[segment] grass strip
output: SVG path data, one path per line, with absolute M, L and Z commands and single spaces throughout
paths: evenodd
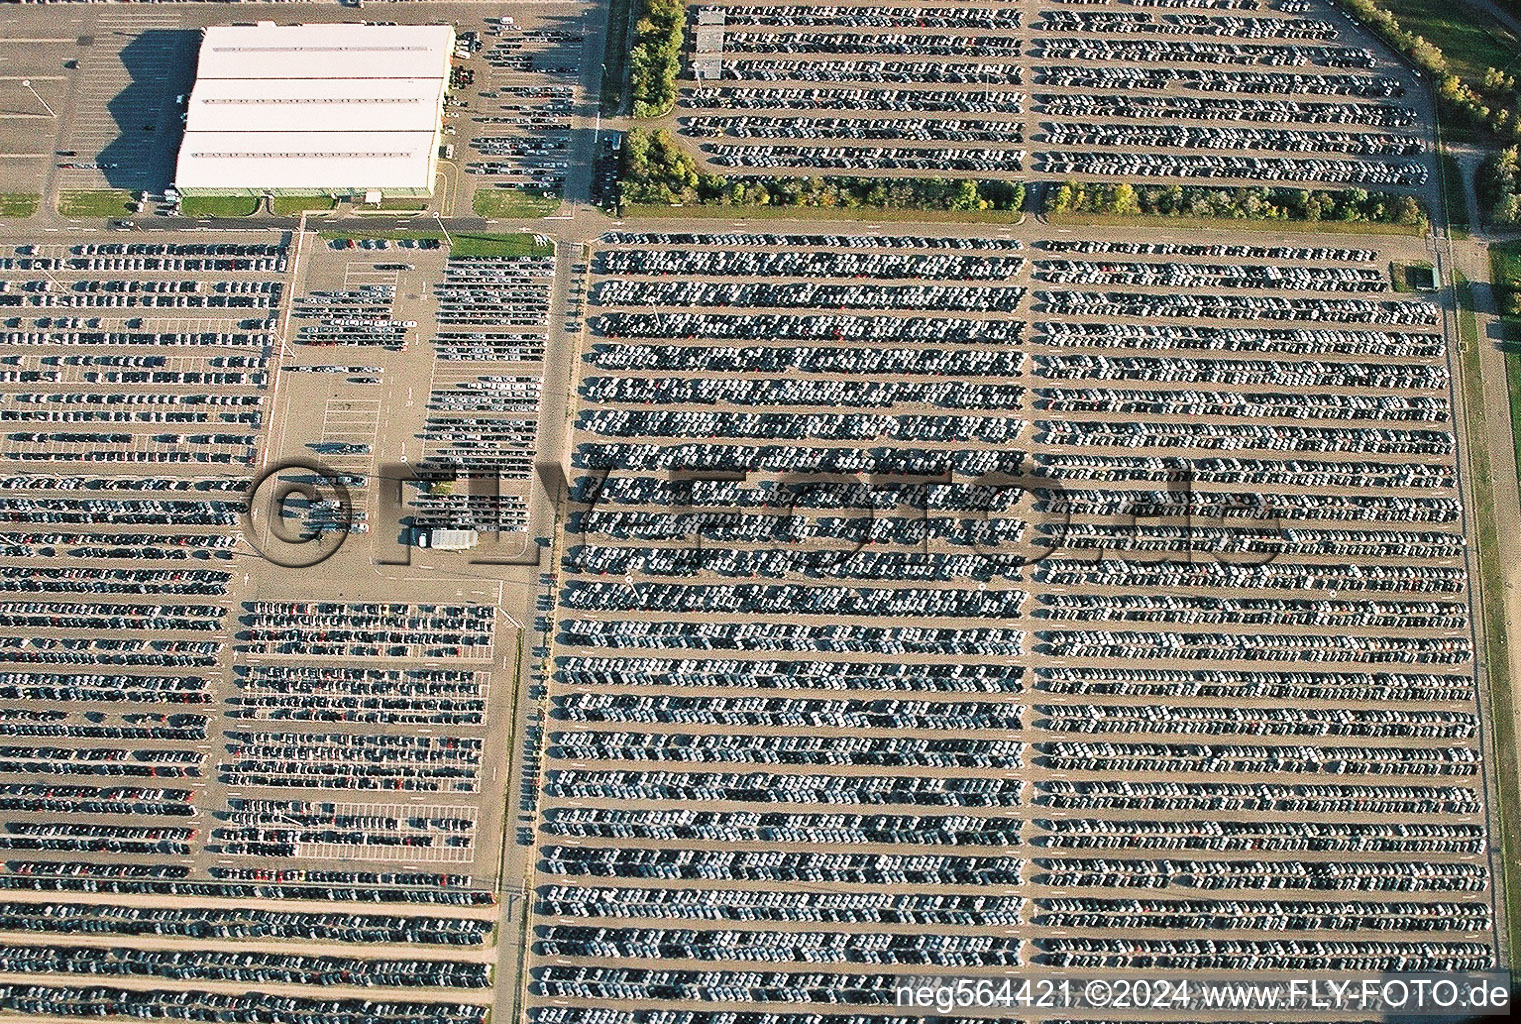
M 336 200 L 327 196 L 273 196 L 270 201 L 271 210 L 277 216 L 296 216 L 305 211 L 325 211 L 335 209 Z
M 185 196 L 180 203 L 181 215 L 189 217 L 210 217 L 229 218 L 250 216 L 257 211 L 260 200 L 257 196 L 196 196 Z
M 1466 188 L 1459 163 L 1453 155 L 1444 151 L 1441 156 L 1441 164 L 1439 171 L 1441 177 L 1445 209 L 1449 228 L 1454 237 L 1466 239 L 1468 235 L 1469 224 Z
M 131 193 L 122 189 L 63 191 L 59 194 L 57 207 L 60 214 L 67 217 L 112 218 L 134 212 L 136 204 Z
M 1476 558 L 1482 593 L 1479 611 L 1484 637 L 1484 668 L 1476 682 L 1487 690 L 1491 724 L 1489 759 L 1494 768 L 1496 796 L 1494 816 L 1500 850 L 1500 912 L 1506 917 L 1512 970 L 1521 965 L 1517 940 L 1521 933 L 1521 878 L 1515 866 L 1521 859 L 1521 807 L 1518 803 L 1518 760 L 1513 698 L 1508 672 L 1509 660 L 1503 572 L 1498 553 L 1498 528 L 1495 515 L 1492 467 L 1487 449 L 1474 440 L 1486 436 L 1484 427 L 1480 343 L 1475 307 L 1469 283 L 1460 273 L 1455 273 L 1460 341 L 1461 371 L 1468 450 L 1469 506 L 1474 512 L 1477 547 Z
M 455 256 L 482 257 L 550 256 L 554 251 L 553 244 L 547 241 L 539 241 L 537 236 L 525 233 L 495 234 L 472 232 L 450 232 L 449 237 L 453 243 L 449 253 Z M 427 240 L 448 241 L 440 230 L 406 229 L 371 230 L 360 227 L 353 230 L 324 230 L 317 233 L 319 238 L 329 241 L 346 239 Z
M 542 195 L 517 188 L 479 188 L 472 197 L 472 206 L 476 214 L 487 218 L 510 219 L 534 219 L 552 214 L 558 210 L 561 204 L 560 196 Z
M 0 217 L 9 217 L 22 218 L 29 217 L 35 213 L 40 204 L 40 196 L 33 193 L 13 193 L 5 192 L 0 194 Z

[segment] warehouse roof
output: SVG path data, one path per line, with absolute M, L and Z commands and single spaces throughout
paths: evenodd
M 436 77 L 447 65 L 454 46 L 454 29 L 447 25 L 422 26 L 338 24 L 282 26 L 263 23 L 251 26 L 215 26 L 205 29 L 197 73 L 198 79 L 364 79 L 410 77 Z
M 330 131 L 336 124 L 353 131 L 433 131 L 437 125 L 441 86 L 439 79 L 401 78 L 378 80 L 302 80 L 280 79 L 259 82 L 256 93 L 251 93 L 246 80 L 198 80 L 189 101 L 189 122 L 198 130 L 221 127 L 244 132 L 279 131 Z
M 279 26 L 266 22 L 253 26 L 219 26 L 206 29 L 176 172 L 176 186 L 194 191 L 299 190 L 384 190 L 431 191 L 454 37 L 451 26 L 388 26 L 345 24 Z
M 181 151 L 176 183 L 179 188 L 362 190 L 415 188 L 429 184 L 434 134 L 415 132 L 199 132 L 187 136 Z

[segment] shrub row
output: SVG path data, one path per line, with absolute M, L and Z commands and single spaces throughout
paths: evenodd
M 728 205 L 746 207 L 862 208 L 954 211 L 1019 210 L 1024 204 L 1025 186 L 1016 182 L 932 179 L 894 179 L 859 177 L 729 177 L 701 172 L 692 156 L 670 130 L 635 129 L 624 138 L 621 181 L 624 202 L 643 205 Z
M 1134 186 L 1129 183 L 1090 183 L 1068 182 L 1048 191 L 1045 209 L 1048 214 L 1065 213 L 1177 217 L 1193 217 L 1310 222 L 1329 221 L 1415 225 L 1424 223 L 1425 215 L 1418 201 L 1410 196 L 1354 188 L 1326 191 L 1282 187 Z

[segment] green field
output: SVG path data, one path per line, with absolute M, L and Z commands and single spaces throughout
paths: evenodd
M 190 217 L 213 217 L 226 218 L 251 216 L 258 210 L 260 198 L 252 196 L 186 196 L 181 200 L 180 209 L 183 216 Z
M 457 234 L 452 235 L 451 255 L 458 256 L 512 257 L 521 256 L 548 256 L 554 253 L 553 243 L 541 243 L 531 234 Z
M 0 217 L 12 217 L 21 218 L 28 217 L 35 213 L 40 203 L 40 195 L 29 193 L 0 193 Z
M 554 213 L 562 203 L 558 196 L 546 196 L 517 188 L 485 188 L 475 191 L 472 204 L 475 213 L 483 217 L 505 219 L 534 219 Z
M 1521 41 L 1506 29 L 1468 5 L 1453 0 L 1437 3 L 1426 0 L 1378 0 L 1378 5 L 1390 11 L 1405 30 L 1421 36 L 1442 50 L 1453 71 L 1470 84 L 1477 85 L 1482 81 L 1486 67 L 1494 67 L 1515 74 L 1521 51 Z
M 273 214 L 280 216 L 297 216 L 304 211 L 324 211 L 333 209 L 337 203 L 330 197 L 306 196 L 274 196 L 270 203 Z
M 58 196 L 58 213 L 68 217 L 111 218 L 119 217 L 135 211 L 135 202 L 131 193 L 120 189 L 63 191 Z

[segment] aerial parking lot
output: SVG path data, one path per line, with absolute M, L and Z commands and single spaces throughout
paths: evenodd
M 1102 5 L 856 5 L 821 8 L 781 4 L 708 5 L 707 72 L 682 83 L 675 122 L 713 167 L 815 173 L 937 173 L 997 177 L 1032 171 L 1065 178 L 1206 179 L 1230 182 L 1420 186 L 1428 181 L 1431 128 L 1401 99 L 1418 84 L 1408 69 L 1372 48 L 1340 15 L 1322 8 L 1316 18 L 1268 4 L 1171 6 L 1142 4 Z
M 912 1003 L 909 982 L 1352 977 L 1501 970 L 1514 959 L 1517 866 L 1506 584 L 1518 508 L 1503 282 L 1492 279 L 1479 128 L 1438 130 L 1430 81 L 1338 0 L 844 0 L 836 2 L 368 2 L 7 4 L 0 32 L 0 1019 L 260 1020 L 272 1024 L 898 1024 L 957 1021 L 1289 1020 L 1283 1013 Z M 258 22 L 454 25 L 432 195 L 181 195 L 170 192 L 203 27 Z M 1381 1011 L 1299 1006 L 1301 1024 L 1391 1019 Z
M 1387 266 L 1425 251 L 1423 243 L 1253 235 L 1246 243 L 1109 230 L 1101 240 L 1049 236 L 1036 225 L 995 239 L 938 233 L 821 234 L 777 221 L 764 233 L 627 229 L 604 236 L 592 262 L 592 344 L 582 381 L 577 466 L 608 474 L 569 514 L 540 869 L 555 894 L 535 943 L 537 992 L 567 1007 L 604 999 L 724 1001 L 722 973 L 667 962 L 810 965 L 806 978 L 776 973 L 768 999 L 802 1003 L 809 984 L 882 1002 L 892 985 L 878 964 L 956 967 L 1435 969 L 1492 965 L 1493 912 L 1447 365 L 1436 304 L 1391 290 Z M 1222 942 L 1198 921 L 1270 912 L 1290 921 Z M 778 886 L 802 886 L 783 906 L 761 901 Z M 707 921 L 714 906 L 729 906 L 720 942 Z M 859 858 L 849 851 L 892 849 L 912 857 Z M 778 921 L 807 942 L 771 942 Z M 1018 545 L 1037 533 L 1038 560 Z
M 490 762 L 505 756 L 485 725 L 513 700 L 493 679 L 511 678 L 515 631 L 495 580 L 470 585 L 417 575 L 400 602 L 367 558 L 362 572 L 319 578 L 262 559 L 241 524 L 250 507 L 249 473 L 279 456 L 263 447 L 351 437 L 364 405 L 343 393 L 270 431 L 271 401 L 299 391 L 276 387 L 276 378 L 302 377 L 304 344 L 279 344 L 280 309 L 294 269 L 286 238 L 268 235 L 135 234 L 128 241 L 10 244 L 0 262 L 5 302 L 4 464 L 5 691 L 9 735 L 49 738 L 6 750 L 6 898 L 28 888 L 285 894 L 293 898 L 399 901 L 466 908 L 494 902 L 484 884 L 499 869 L 501 808 Z M 376 960 L 260 955 L 238 966 L 213 962 L 170 976 L 318 983 L 336 969 L 363 988 Z M 368 942 L 465 945 L 479 950 L 495 932 L 487 921 L 387 919 L 382 913 Z M 488 972 L 478 956 L 473 964 L 425 961 L 394 979 L 411 986 L 480 987 Z M 98 973 L 79 951 L 10 947 L 8 969 L 51 974 Z M 352 508 L 341 521 L 365 542 L 374 460 L 328 462 L 352 479 Z M 170 935 L 215 913 L 176 905 L 151 912 Z M 294 915 L 279 933 L 323 940 L 328 915 Z M 309 527 L 339 513 L 319 497 L 294 509 Z M 110 919 L 83 908 L 68 932 Z M 29 903 L 11 904 L 12 919 L 27 920 Z M 354 282 L 363 271 L 339 264 Z

